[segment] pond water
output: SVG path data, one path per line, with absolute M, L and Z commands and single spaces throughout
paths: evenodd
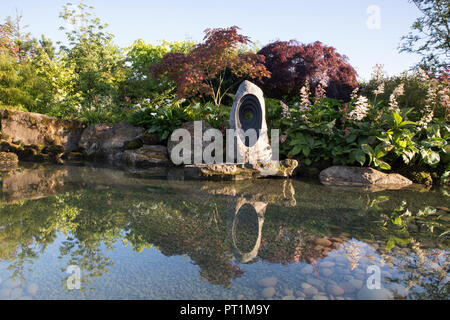
M 283 180 L 234 181 L 184 181 L 178 172 L 161 170 L 143 171 L 80 166 L 41 166 L 32 165 L 1 172 L 2 190 L 0 209 L 0 299 L 379 299 L 449 299 L 450 189 L 426 189 L 415 187 L 399 190 L 343 189 L 323 186 L 315 181 Z

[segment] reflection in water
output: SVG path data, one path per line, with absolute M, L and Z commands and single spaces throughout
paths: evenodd
M 2 173 L 2 201 L 0 205 L 0 299 L 35 298 L 45 299 L 85 297 L 89 298 L 218 299 L 234 299 L 240 295 L 252 299 L 263 299 L 270 290 L 274 298 L 323 299 L 373 299 L 383 297 L 419 299 L 448 299 L 449 275 L 449 227 L 448 190 L 444 188 L 423 193 L 415 189 L 370 192 L 327 188 L 315 183 L 280 180 L 229 182 L 207 182 L 159 179 L 145 171 L 123 171 L 104 168 L 57 166 L 33 166 Z M 382 273 L 383 291 L 370 292 L 363 287 L 367 277 L 367 266 L 377 265 Z M 69 265 L 78 265 L 82 271 L 82 290 L 74 292 L 66 289 L 66 281 L 69 276 L 65 271 Z M 267 283 L 275 288 L 262 293 Z
M 249 202 L 243 198 L 239 198 L 235 203 L 233 200 L 229 210 L 229 230 L 232 246 L 234 256 L 237 261 L 243 263 L 247 263 L 254 259 L 257 255 L 261 244 L 262 230 L 264 222 L 264 215 L 267 207 L 267 203 L 261 202 Z

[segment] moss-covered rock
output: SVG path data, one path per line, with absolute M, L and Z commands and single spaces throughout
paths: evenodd
M 38 153 L 40 154 L 33 155 L 28 158 L 27 157 L 27 161 L 36 162 L 50 162 L 52 161 L 52 157 L 50 155 L 46 154 Z
M 65 150 L 63 146 L 59 145 L 47 145 L 49 146 L 45 146 L 42 150 L 42 153 L 45 154 L 56 155 L 63 154 Z
M 410 173 L 411 179 L 412 177 L 413 182 L 426 185 L 429 186 L 433 184 L 433 179 L 431 173 L 423 171 L 418 172 L 414 171 Z
M 124 144 L 123 150 L 133 150 L 141 148 L 144 144 L 142 140 L 139 138 L 129 141 L 126 141 Z
M 140 136 L 139 139 L 146 145 L 156 145 L 160 143 L 160 140 L 158 134 L 145 132 L 145 133 Z
M 18 163 L 18 157 L 15 153 L 7 152 L 0 152 L 0 165 L 13 165 Z

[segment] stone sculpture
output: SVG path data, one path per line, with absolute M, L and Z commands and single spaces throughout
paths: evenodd
M 239 86 L 230 114 L 230 129 L 237 130 L 235 144 L 227 143 L 234 148 L 236 163 L 257 163 L 255 162 L 267 163 L 272 160 L 272 150 L 269 143 L 268 132 L 265 115 L 265 104 L 263 92 L 259 87 L 249 81 L 245 81 Z M 253 132 L 256 136 L 250 136 Z

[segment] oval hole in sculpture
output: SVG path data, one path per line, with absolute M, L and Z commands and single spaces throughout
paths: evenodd
M 242 97 L 238 110 L 238 129 L 244 130 L 244 132 L 250 129 L 256 130 L 257 138 L 253 143 L 250 143 L 249 138 L 245 136 L 245 141 L 244 143 L 246 147 L 251 147 L 256 143 L 259 138 L 260 131 L 262 126 L 262 120 L 263 116 L 260 102 L 256 96 L 251 94 L 248 94 Z

